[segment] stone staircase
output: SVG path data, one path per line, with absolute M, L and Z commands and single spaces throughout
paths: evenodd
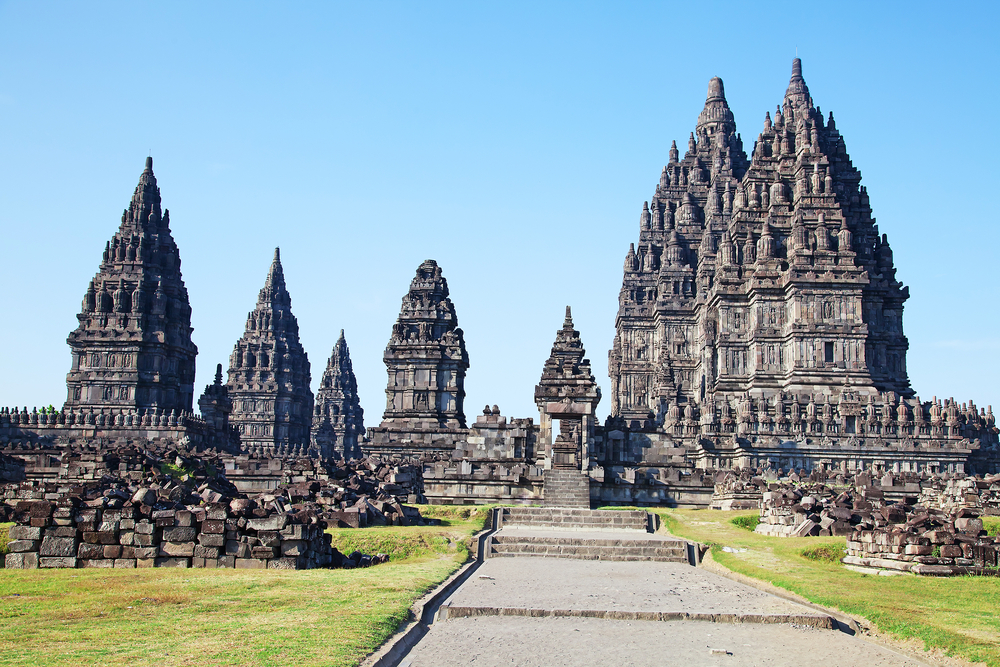
M 510 507 L 501 509 L 500 528 L 532 528 L 586 531 L 635 531 L 641 533 L 650 533 L 649 516 L 644 510 L 595 510 L 575 508 L 525 507 Z
M 549 469 L 544 471 L 544 484 L 543 505 L 547 507 L 574 508 L 590 508 L 590 485 L 589 476 L 578 470 Z
M 501 509 L 500 525 L 502 529 L 490 538 L 487 557 L 548 557 L 614 561 L 649 561 L 689 563 L 688 545 L 685 541 L 649 533 L 649 516 L 642 510 L 592 510 L 572 508 L 537 508 L 519 507 Z

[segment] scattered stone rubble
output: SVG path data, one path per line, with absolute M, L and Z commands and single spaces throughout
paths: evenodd
M 861 523 L 870 512 L 871 503 L 853 491 L 838 491 L 824 484 L 808 484 L 797 486 L 790 484 L 770 484 L 762 495 L 760 503 L 760 520 L 754 532 L 766 535 L 788 537 L 846 535 L 850 534 L 854 525 Z
M 89 457 L 102 459 L 65 467 L 74 473 L 74 480 L 53 481 L 24 480 L 2 486 L 9 517 L 19 524 L 11 528 L 6 568 L 50 568 L 223 567 L 245 569 L 303 569 L 319 567 L 361 567 L 385 562 L 386 556 L 355 553 L 345 557 L 332 547 L 327 527 L 382 525 L 426 525 L 437 521 L 422 519 L 417 509 L 403 505 L 413 490 L 392 481 L 401 467 L 375 457 L 351 464 L 329 465 L 324 480 L 308 474 L 288 476 L 288 481 L 271 490 L 250 495 L 242 493 L 221 473 L 226 467 L 224 458 L 187 457 L 173 449 L 162 454 L 134 447 L 116 450 L 114 466 L 109 465 L 108 452 Z M 313 461 L 307 466 L 297 472 L 312 472 Z

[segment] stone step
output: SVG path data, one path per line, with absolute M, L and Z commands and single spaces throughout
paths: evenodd
M 587 530 L 623 530 L 647 532 L 649 527 L 647 512 L 640 510 L 591 510 L 587 508 L 540 508 L 519 507 L 503 509 L 503 525 L 534 527 L 546 527 Z
M 688 562 L 687 549 L 685 542 L 667 540 L 615 539 L 575 539 L 567 537 L 505 535 L 499 533 L 492 538 L 490 551 L 491 557 L 506 557 L 523 556 L 569 558 L 589 560 L 624 561 Z

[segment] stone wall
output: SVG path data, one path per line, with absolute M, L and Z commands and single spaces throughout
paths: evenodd
M 125 502 L 107 502 L 108 496 L 89 502 L 70 497 L 55 501 L 20 501 L 15 505 L 17 525 L 11 528 L 6 568 L 78 568 L 197 567 L 251 569 L 305 569 L 330 565 L 334 554 L 324 523 L 301 524 L 289 513 L 254 509 L 248 500 L 212 503 L 199 507 L 156 509 L 157 493 L 142 487 Z

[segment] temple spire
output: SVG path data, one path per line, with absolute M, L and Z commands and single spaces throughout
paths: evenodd
M 792 74 L 785 95 L 785 105 L 791 103 L 796 108 L 807 107 L 811 107 L 812 103 L 808 88 L 802 74 L 802 67 L 800 58 L 794 58 L 792 68 Z

